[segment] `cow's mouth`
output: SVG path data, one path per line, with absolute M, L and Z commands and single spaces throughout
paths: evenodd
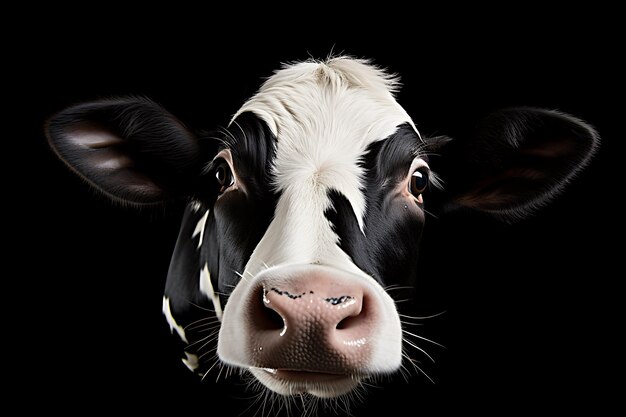
M 343 379 L 350 376 L 343 374 L 337 374 L 322 372 L 299 370 L 276 369 L 266 368 L 261 369 L 275 378 L 291 382 L 332 382 Z
M 256 378 L 268 388 L 283 395 L 293 395 L 307 393 L 323 398 L 330 398 L 339 396 L 348 393 L 358 386 L 363 377 L 352 375 L 300 370 L 261 368 L 251 368 L 250 370 Z

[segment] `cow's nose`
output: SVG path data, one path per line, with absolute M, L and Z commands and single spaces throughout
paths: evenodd
M 288 279 L 274 280 L 270 278 L 263 281 L 254 295 L 257 299 L 250 315 L 251 339 L 255 366 L 269 369 L 339 374 L 352 374 L 363 368 L 369 358 L 373 319 L 375 315 L 374 300 L 368 289 L 353 277 L 346 277 L 340 272 L 313 270 Z

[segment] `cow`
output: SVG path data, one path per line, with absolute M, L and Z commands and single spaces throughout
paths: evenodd
M 377 377 L 398 373 L 414 352 L 426 354 L 415 342 L 424 339 L 412 329 L 404 328 L 396 303 L 387 288 L 412 285 L 417 277 L 417 255 L 426 216 L 425 204 L 429 193 L 438 193 L 445 198 L 441 211 L 462 210 L 510 222 L 525 218 L 551 201 L 587 165 L 599 146 L 599 136 L 593 127 L 578 118 L 556 110 L 527 107 L 508 108 L 494 112 L 478 123 L 474 136 L 465 140 L 422 136 L 409 115 L 394 98 L 399 88 L 399 79 L 366 60 L 342 56 L 285 65 L 264 82 L 256 94 L 235 113 L 226 128 L 210 133 L 196 133 L 158 104 L 144 97 L 119 97 L 72 105 L 49 118 L 44 129 L 52 150 L 76 174 L 115 203 L 134 208 L 159 207 L 178 200 L 186 205 L 168 274 L 161 308 L 171 331 L 183 344 L 182 362 L 192 371 L 203 376 L 217 369 L 251 375 L 258 385 L 282 396 L 329 399 L 344 398 Z M 433 153 L 441 156 L 449 168 L 441 178 L 430 167 Z

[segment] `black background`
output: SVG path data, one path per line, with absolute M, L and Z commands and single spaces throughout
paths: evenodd
M 399 416 L 454 409 L 492 414 L 591 409 L 608 406 L 616 393 L 609 376 L 620 373 L 612 358 L 618 334 L 623 332 L 617 285 L 623 272 L 610 266 L 623 245 L 619 206 L 623 100 L 620 35 L 607 14 L 545 15 L 539 8 L 513 25 L 509 13 L 457 26 L 444 15 L 393 17 L 384 28 L 377 20 L 353 20 L 350 27 L 330 18 L 311 23 L 262 22 L 254 28 L 230 15 L 221 29 L 211 28 L 211 21 L 173 26 L 170 19 L 118 18 L 106 21 L 69 18 L 41 29 L 35 43 L 15 47 L 13 87 L 20 89 L 16 115 L 8 124 L 19 127 L 9 140 L 22 146 L 6 162 L 13 167 L 7 181 L 16 188 L 17 225 L 25 225 L 17 240 L 18 290 L 12 292 L 11 325 L 17 329 L 16 353 L 7 359 L 20 365 L 20 375 L 39 400 L 23 405 L 63 410 L 129 410 L 171 407 L 181 412 L 191 407 L 210 416 L 217 402 L 229 408 L 214 415 L 235 415 L 244 410 L 252 393 L 207 379 L 202 384 L 183 367 L 161 312 L 162 290 L 180 219 L 180 209 L 140 213 L 114 207 L 69 172 L 47 147 L 41 128 L 46 117 L 72 103 L 117 95 L 134 94 L 151 97 L 194 128 L 208 129 L 227 124 L 232 114 L 282 62 L 327 56 L 331 50 L 368 58 L 402 76 L 404 87 L 397 97 L 423 133 L 464 137 L 480 118 L 501 107 L 527 105 L 560 109 L 590 122 L 604 139 L 599 154 L 559 200 L 530 219 L 509 227 L 469 214 L 427 219 L 415 306 L 420 314 L 446 313 L 424 323 L 419 332 L 445 345 L 446 350 L 423 343 L 437 363 L 422 362 L 435 385 L 420 375 L 406 383 L 401 378 L 369 391 L 366 406 L 354 406 L 355 416 L 391 408 Z

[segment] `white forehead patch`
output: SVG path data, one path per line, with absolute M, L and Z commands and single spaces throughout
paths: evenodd
M 362 231 L 365 211 L 365 200 L 361 191 L 362 173 L 359 162 L 368 146 L 374 142 L 382 140 L 394 133 L 399 125 L 407 123 L 416 128 L 406 112 L 396 101 L 392 94 L 399 88 L 398 80 L 364 60 L 339 57 L 323 62 L 304 62 L 285 67 L 277 72 L 265 82 L 257 94 L 242 106 L 233 119 L 243 112 L 250 111 L 263 120 L 270 128 L 278 140 L 274 171 L 276 178 L 276 187 L 283 192 L 289 187 L 313 185 L 328 189 L 333 188 L 345 195 L 350 201 Z M 298 191 L 306 193 L 306 188 Z
M 242 112 L 250 111 L 265 121 L 279 141 L 293 139 L 296 133 L 313 133 L 319 127 L 329 128 L 328 122 L 348 121 L 362 119 L 366 126 L 353 126 L 370 130 L 375 140 L 379 140 L 391 134 L 397 125 L 407 122 L 414 126 L 410 118 L 404 110 L 396 101 L 393 95 L 399 88 L 399 79 L 364 60 L 347 57 L 336 57 L 324 62 L 310 61 L 288 65 L 279 70 L 263 84 L 257 94 L 245 103 L 234 116 L 233 121 Z M 340 111 L 329 119 L 328 111 L 332 112 Z M 348 93 L 360 93 L 355 96 Z
M 327 194 L 331 190 L 336 190 L 345 196 L 350 203 L 362 232 L 366 208 L 363 186 L 363 171 L 359 164 L 369 145 L 392 135 L 400 125 L 407 123 L 416 128 L 407 113 L 396 101 L 392 94 L 398 89 L 398 80 L 364 60 L 339 57 L 323 62 L 307 62 L 290 65 L 278 71 L 264 83 L 258 93 L 242 106 L 233 119 L 243 112 L 252 112 L 266 123 L 277 138 L 276 155 L 273 165 L 274 185 L 281 193 L 274 219 L 248 265 L 257 261 L 254 273 L 262 263 L 273 265 L 280 263 L 329 263 L 332 259 L 342 264 L 349 260 L 345 254 L 336 252 L 338 240 L 324 214 L 331 204 Z

